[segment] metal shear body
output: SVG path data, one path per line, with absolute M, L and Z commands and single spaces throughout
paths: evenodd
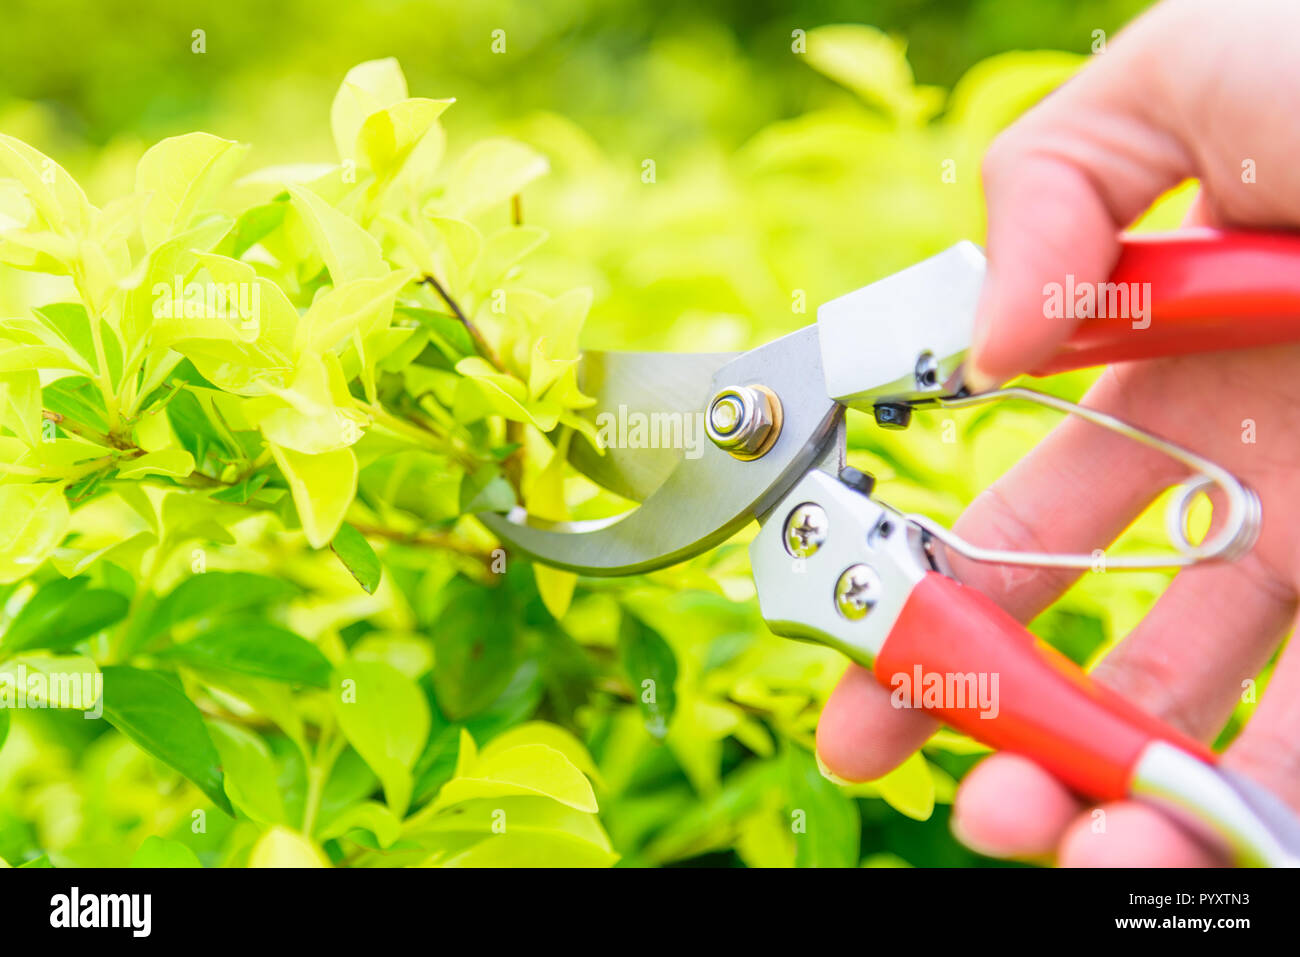
M 1101 687 L 981 594 L 950 577 L 945 552 L 951 549 L 977 561 L 1089 568 L 1096 556 L 1023 553 L 980 548 L 924 516 L 901 513 L 874 498 L 871 478 L 845 466 L 844 409 L 870 411 L 882 428 L 906 427 L 914 410 L 1008 399 L 1040 402 L 1154 446 L 1181 461 L 1194 476 L 1175 498 L 1168 523 L 1174 548 L 1166 555 L 1109 557 L 1107 568 L 1170 567 L 1238 557 L 1253 545 L 1261 521 L 1259 499 L 1226 470 L 1189 451 L 1112 417 L 1020 387 L 970 396 L 961 380 L 986 264 L 979 247 L 965 243 L 820 307 L 817 323 L 742 354 L 597 353 L 585 355 L 580 385 L 597 400 L 592 412 L 633 409 L 644 415 L 701 414 L 710 440 L 694 458 L 676 450 L 607 450 L 603 458 L 574 444 L 570 460 L 600 484 L 641 504 L 622 516 L 592 522 L 544 523 L 520 511 L 479 516 L 503 541 L 546 564 L 596 576 L 635 574 L 676 563 L 719 544 L 753 520 L 762 525 L 749 550 L 763 618 L 775 633 L 828 644 L 874 672 L 885 686 L 916 670 L 958 679 L 997 674 L 1001 701 L 996 717 L 951 699 L 928 709 L 952 726 L 996 748 L 1014 751 L 1037 761 L 1082 795 L 1102 801 L 1128 796 L 1155 803 L 1243 864 L 1300 864 L 1300 822 L 1275 796 L 1217 765 L 1213 753 Z M 1035 374 L 1048 374 L 1109 362 L 1300 341 L 1300 236 L 1198 230 L 1128 239 L 1111 282 L 1150 282 L 1149 315 L 1143 326 L 1112 318 L 1083 321 L 1063 349 Z M 1183 532 L 1188 501 L 1212 483 L 1222 489 L 1226 513 L 1213 537 L 1194 545 Z

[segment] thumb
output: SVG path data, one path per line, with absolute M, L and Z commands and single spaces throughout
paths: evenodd
M 987 389 L 1049 358 L 1069 336 L 1078 319 L 1046 316 L 1044 286 L 1049 283 L 1104 283 L 1119 257 L 1118 233 L 1144 211 L 1159 194 L 1193 173 L 1192 159 L 1176 130 L 1168 128 L 1165 117 L 1179 112 L 1159 105 L 1155 41 L 1138 23 L 1133 34 L 1118 37 L 1109 50 L 997 138 L 985 156 L 983 175 L 988 215 L 988 272 L 977 312 L 968 383 L 976 392 Z

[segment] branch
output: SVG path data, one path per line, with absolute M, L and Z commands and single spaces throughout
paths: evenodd
M 473 322 L 467 316 L 456 301 L 432 274 L 424 274 L 419 283 L 431 286 L 465 328 L 480 355 L 487 360 L 499 371 L 506 372 L 505 367 L 496 353 Z

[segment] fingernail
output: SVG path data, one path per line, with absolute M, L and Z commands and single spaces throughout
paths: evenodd
M 970 393 L 983 393 L 995 388 L 1001 383 L 998 379 L 982 371 L 973 361 L 968 359 L 963 372 L 963 383 Z
M 969 849 L 984 856 L 994 858 L 1002 858 L 1007 856 L 1001 851 L 985 846 L 972 838 L 961 822 L 960 818 L 955 814 L 950 818 L 949 825 L 950 830 L 957 841 Z
M 818 768 L 822 776 L 833 783 L 843 786 L 848 786 L 853 783 L 840 777 L 830 770 L 821 757 L 820 753 L 816 753 L 815 756 Z

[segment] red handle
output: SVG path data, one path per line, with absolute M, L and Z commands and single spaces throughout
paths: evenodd
M 1169 742 L 1212 764 L 1215 756 L 1197 742 L 1168 727 L 1094 681 L 1060 653 L 1038 641 L 987 596 L 937 572 L 930 572 L 913 590 L 874 664 L 876 679 L 894 691 L 896 704 L 921 706 L 951 726 L 995 748 L 1021 754 L 1037 762 L 1079 793 L 1102 801 L 1126 796 L 1132 769 L 1145 747 L 1154 741 Z
M 1300 235 L 1196 228 L 1165 234 L 1144 234 L 1123 237 L 1121 255 L 1107 287 L 1091 289 L 1094 312 L 1087 312 L 1089 288 L 1070 277 L 1044 291 L 1045 303 L 1066 315 L 1094 315 L 1080 323 L 1062 350 L 1033 373 L 1043 375 L 1123 361 L 1269 345 L 1300 341 Z

